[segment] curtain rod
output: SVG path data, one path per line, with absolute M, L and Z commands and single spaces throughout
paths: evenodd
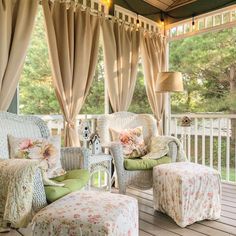
M 75 8 L 81 8 L 82 12 L 83 11 L 89 10 L 90 14 L 95 16 L 102 17 L 106 20 L 111 20 L 119 23 L 123 23 L 128 26 L 138 30 L 138 29 L 151 34 L 156 34 L 165 38 L 167 37 L 159 32 L 155 32 L 150 30 L 148 30 L 140 26 L 138 28 L 137 25 L 135 23 L 131 23 L 117 17 L 112 15 L 105 15 L 105 13 L 101 11 L 94 9 L 88 6 L 86 6 L 80 3 L 79 0 L 47 0 L 47 1 L 52 3 L 57 2 L 61 3 L 73 4 Z M 39 4 L 43 5 L 42 4 L 42 1 L 45 1 L 43 0 L 39 0 Z M 138 19 L 138 16 L 137 17 Z

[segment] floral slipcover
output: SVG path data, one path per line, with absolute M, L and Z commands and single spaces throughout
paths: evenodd
M 153 187 L 154 209 L 160 211 L 169 215 L 179 226 L 184 227 L 198 221 L 205 220 L 203 219 L 215 220 L 220 218 L 221 208 L 221 180 L 219 172 L 213 169 L 197 164 L 186 162 L 180 162 L 178 163 L 164 164 L 154 168 L 153 175 L 153 179 L 154 183 Z
M 37 213 L 33 220 L 33 236 L 47 236 L 51 235 L 58 236 L 103 236 L 107 235 L 112 236 L 138 236 L 138 207 L 137 200 L 133 198 L 124 195 L 114 194 L 106 192 L 83 191 L 79 191 L 70 194 L 62 198 L 51 204 Z

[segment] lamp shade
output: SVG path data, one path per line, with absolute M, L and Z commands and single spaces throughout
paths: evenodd
M 183 86 L 182 73 L 180 72 L 163 72 L 159 73 L 159 78 L 156 84 L 155 92 L 179 92 L 183 91 Z

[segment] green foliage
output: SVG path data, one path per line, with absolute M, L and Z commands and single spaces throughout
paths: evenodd
M 31 41 L 27 54 L 22 75 L 20 82 L 20 113 L 25 114 L 56 114 L 60 113 L 59 105 L 56 98 L 54 89 L 52 83 L 51 72 L 48 53 L 48 48 L 47 46 L 42 11 L 39 11 L 36 20 L 36 22 Z
M 139 65 L 137 76 L 137 80 L 133 97 L 132 102 L 129 108 L 130 113 L 131 112 L 138 113 L 152 113 L 148 100 L 146 92 L 144 76 L 142 70 L 142 66 L 140 62 Z
M 228 112 L 232 107 L 227 101 L 231 91 L 230 89 L 229 68 L 236 65 L 236 28 L 232 28 L 230 29 L 224 30 L 217 32 L 209 33 L 184 39 L 183 40 L 175 41 L 170 44 L 170 69 L 174 71 L 182 71 L 184 78 L 184 83 L 186 92 L 181 94 L 173 93 L 172 96 L 172 110 L 174 113 L 185 112 Z

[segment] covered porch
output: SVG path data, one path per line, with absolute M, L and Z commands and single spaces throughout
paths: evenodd
M 222 210 L 220 219 L 212 221 L 208 220 L 200 221 L 183 228 L 180 227 L 168 216 L 153 209 L 153 189 L 143 190 L 127 185 L 126 195 L 138 199 L 139 221 L 139 236 L 153 235 L 168 236 L 176 235 L 191 236 L 211 235 L 216 236 L 236 235 L 236 114 L 232 106 L 229 111 L 205 112 L 189 112 L 185 109 L 182 113 L 172 112 L 171 101 L 180 99 L 184 97 L 173 97 L 174 91 L 159 91 L 155 88 L 160 74 L 176 67 L 170 64 L 169 51 L 171 42 L 195 36 L 232 28 L 236 26 L 236 8 L 235 1 L 215 1 L 215 5 L 207 2 L 203 8 L 204 1 L 200 0 L 186 1 L 146 1 L 137 0 L 133 1 L 87 0 L 43 0 L 39 1 L 42 12 L 38 16 L 41 20 L 45 18 L 48 43 L 52 72 L 49 68 L 49 59 L 45 59 L 46 70 L 42 72 L 42 78 L 35 74 L 35 82 L 30 86 L 31 91 L 38 85 L 47 87 L 48 91 L 36 90 L 32 93 L 26 94 L 25 89 L 32 71 L 27 56 L 25 65 L 28 70 L 24 71 L 20 84 L 20 71 L 12 82 L 8 78 L 8 72 L 0 78 L 0 111 L 18 114 L 24 119 L 31 115 L 29 119 L 42 119 L 47 126 L 48 130 L 40 123 L 36 123 L 42 130 L 42 136 L 60 136 L 60 143 L 71 151 L 71 160 L 72 166 L 76 155 L 73 150 L 80 151 L 81 157 L 84 150 L 90 150 L 87 158 L 97 154 L 90 151 L 95 147 L 89 138 L 84 136 L 85 128 L 89 129 L 89 135 L 101 135 L 98 131 L 98 121 L 105 115 L 127 112 L 132 103 L 132 97 L 141 91 L 145 91 L 145 97 L 141 97 L 140 105 L 135 103 L 134 107 L 142 106 L 148 102 L 148 108 L 138 113 L 147 113 L 155 122 L 155 128 L 149 128 L 149 132 L 155 130 L 155 134 L 175 138 L 186 154 L 186 161 L 197 164 L 217 170 L 221 176 L 222 192 L 221 206 Z M 86 41 L 74 48 L 75 35 L 65 26 L 65 32 L 59 32 L 60 24 L 54 23 L 63 19 L 71 23 L 73 16 L 84 12 L 88 15 L 82 21 L 94 29 L 86 36 L 90 44 L 90 60 L 85 49 Z M 12 227 L 8 233 L 1 233 L 0 236 L 33 236 L 31 225 L 26 228 L 17 228 Z M 98 170 L 94 179 L 96 187 L 107 189 L 110 176 Z M 110 144 L 103 142 L 99 155 L 109 156 L 111 163 L 116 164 Z M 233 81 L 228 80 L 229 84 L 221 89 L 220 94 L 226 87 L 229 91 L 229 98 L 234 95 L 236 88 L 230 89 L 236 80 L 236 75 L 230 69 L 226 72 Z M 68 42 L 68 52 L 60 54 L 61 47 L 55 47 L 61 33 L 67 36 L 61 41 Z M 127 29 L 132 31 L 132 42 L 127 49 L 126 44 L 130 35 L 121 39 L 114 37 L 122 35 L 120 25 Z M 28 107 L 39 94 L 38 111 L 42 104 L 42 112 L 30 111 Z M 137 75 L 141 70 L 142 60 L 144 71 L 139 82 L 142 88 L 135 91 Z M 52 4 L 66 4 L 58 16 Z M 113 182 L 111 193 L 119 193 L 119 186 Z M 86 60 L 85 65 L 74 55 L 83 55 Z M 130 66 L 127 70 L 120 68 L 128 59 Z M 25 139 L 24 134 L 29 131 L 23 130 L 15 135 Z M 36 24 L 39 29 L 36 33 L 34 39 L 41 34 L 40 21 Z M 109 140 L 114 142 L 112 135 L 111 127 L 108 127 Z M 45 63 L 35 55 L 35 60 L 40 64 Z M 83 71 L 83 77 L 78 73 L 76 65 Z M 152 40 L 157 41 L 158 47 L 151 46 Z M 35 41 L 32 42 L 30 54 L 34 51 Z M 24 57 L 18 67 L 22 72 Z M 43 111 L 46 100 L 50 108 Z M 182 78 L 187 81 L 191 76 L 186 75 Z M 99 67 L 96 71 L 97 56 L 99 61 Z M 99 39 L 100 30 L 103 35 L 103 40 Z M 74 54 L 69 51 L 72 47 L 76 51 Z M 88 96 L 93 103 L 86 103 Z M 99 111 L 102 96 L 102 112 Z M 7 83 L 12 90 L 6 91 Z M 196 79 L 201 84 L 204 79 Z M 77 168 L 83 166 L 76 162 Z M 95 76 L 97 81 L 92 85 Z M 119 45 L 122 41 L 123 45 L 119 49 Z M 126 49 L 131 51 L 125 55 Z M 130 121 L 132 128 L 136 128 Z M 92 18 L 97 18 L 93 23 Z M 27 37 L 29 42 L 30 32 Z M 99 40 L 103 41 L 102 47 Z M 101 25 L 106 21 L 107 25 Z M 47 96 L 45 100 L 41 98 Z M 146 169 L 151 172 L 151 168 Z

